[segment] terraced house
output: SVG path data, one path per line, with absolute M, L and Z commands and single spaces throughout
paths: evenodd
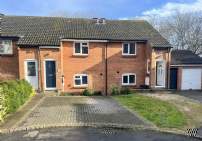
M 153 89 L 162 88 L 168 88 L 169 82 L 170 54 L 171 45 L 148 23 L 142 20 L 130 20 L 122 21 L 118 20 L 92 19 L 79 19 L 56 17 L 43 17 L 21 16 L 11 16 L 1 15 L 1 29 L 0 36 L 1 40 L 0 55 L 0 79 L 25 79 L 32 84 L 35 89 L 43 91 L 50 90 L 55 90 L 75 93 L 80 92 L 87 88 L 107 94 L 112 86 L 125 87 L 136 89 L 148 87 Z

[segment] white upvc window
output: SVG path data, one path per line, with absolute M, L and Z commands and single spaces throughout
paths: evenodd
M 0 43 L 0 54 L 3 54 L 8 55 L 13 54 L 13 49 L 12 40 L 1 40 Z
M 88 55 L 89 51 L 89 43 L 87 42 L 74 42 L 74 53 L 72 54 L 77 55 Z
M 134 73 L 126 73 L 122 75 L 122 85 L 126 85 L 124 86 L 131 85 L 136 85 L 136 74 Z
M 136 55 L 136 43 L 134 42 L 132 43 L 123 43 L 122 46 L 122 55 L 124 55 L 128 56 L 129 54 L 129 56 Z
M 74 77 L 74 86 L 77 87 L 87 87 L 88 85 L 88 75 L 86 74 L 75 74 Z

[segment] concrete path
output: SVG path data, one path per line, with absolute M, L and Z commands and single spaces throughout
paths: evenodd
M 123 129 L 121 130 L 109 128 L 49 128 L 51 129 L 46 128 L 46 129 L 35 130 L 29 131 L 24 131 L 16 132 L 9 134 L 0 134 L 0 141 L 199 141 L 199 139 L 180 135 L 171 134 L 165 133 L 146 130 L 134 130 L 136 131 Z
M 173 93 L 179 95 L 184 96 L 191 99 L 196 100 L 202 103 L 202 91 L 183 91 L 179 92 Z
M 36 108 L 35 108 L 25 117 L 20 121 L 18 123 L 15 128 L 19 130 L 42 128 L 47 127 L 70 126 L 86 126 L 107 127 L 122 127 L 126 128 L 141 127 L 148 128 L 152 126 L 145 122 L 133 113 L 130 112 L 118 104 L 116 101 L 109 97 L 84 97 L 68 96 L 66 97 L 45 97 Z

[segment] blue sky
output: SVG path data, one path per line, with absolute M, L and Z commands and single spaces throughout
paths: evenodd
M 166 16 L 173 13 L 174 11 L 179 10 L 187 12 L 192 11 L 197 11 L 197 12 L 202 10 L 202 0 L 0 0 L 0 13 L 11 15 L 24 15 L 47 16 L 58 16 L 81 17 L 104 17 L 110 19 L 124 19 L 138 17 L 146 16 L 154 14 L 164 16 Z

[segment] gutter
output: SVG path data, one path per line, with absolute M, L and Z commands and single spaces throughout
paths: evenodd
M 196 67 L 202 67 L 202 64 L 181 64 L 177 65 L 169 65 L 172 67 L 193 67 L 191 66 Z
M 108 93 L 108 60 L 107 55 L 108 57 L 108 51 L 107 53 L 108 49 L 108 42 L 106 43 L 105 52 L 105 93 L 107 97 Z

